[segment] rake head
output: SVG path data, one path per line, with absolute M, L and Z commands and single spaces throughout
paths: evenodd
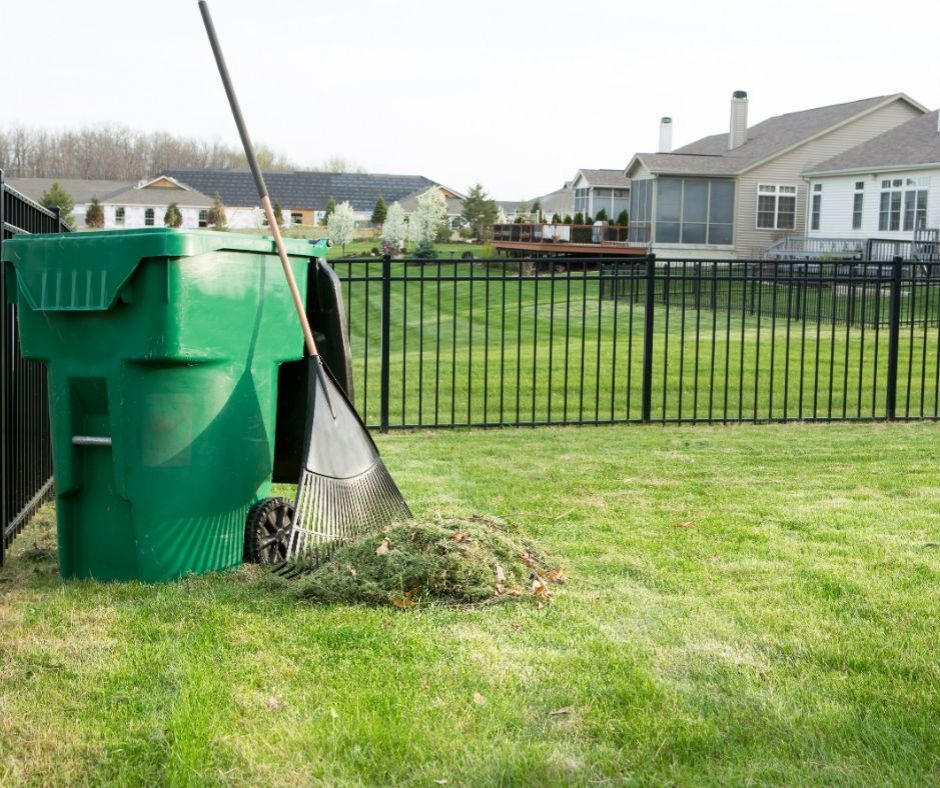
M 385 466 L 366 428 L 342 390 L 326 369 L 318 356 L 309 358 L 307 379 L 309 404 L 304 451 L 305 464 L 299 480 L 295 509 L 290 531 L 286 561 L 273 570 L 286 575 L 295 575 L 312 569 L 328 558 L 338 545 L 377 531 L 396 520 L 410 518 L 411 513 L 398 488 Z

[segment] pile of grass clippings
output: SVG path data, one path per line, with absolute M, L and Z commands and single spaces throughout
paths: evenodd
M 564 582 L 561 570 L 548 571 L 533 546 L 524 540 L 516 527 L 497 520 L 475 516 L 468 518 L 438 518 L 407 521 L 391 525 L 381 532 L 335 550 L 330 559 L 300 581 L 296 588 L 299 598 L 318 603 L 354 603 L 389 604 L 408 608 L 416 603 L 473 604 L 505 601 L 530 593 L 549 602 L 548 582 Z

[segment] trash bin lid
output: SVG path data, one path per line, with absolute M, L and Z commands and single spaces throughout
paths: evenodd
M 11 263 L 15 270 L 17 286 L 31 308 L 38 311 L 105 311 L 113 306 L 121 289 L 142 260 L 156 258 L 185 258 L 218 251 L 277 254 L 273 238 L 228 232 L 166 228 L 142 228 L 136 229 L 26 235 L 3 242 L 3 261 Z M 327 252 L 327 241 L 315 243 L 297 239 L 284 239 L 287 255 L 308 258 L 319 258 Z

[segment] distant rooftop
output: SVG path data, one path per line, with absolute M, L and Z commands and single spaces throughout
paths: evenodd
M 436 183 L 425 176 L 297 171 L 263 173 L 272 201 L 279 202 L 284 209 L 324 210 L 331 196 L 337 203 L 348 201 L 356 211 L 371 211 L 380 195 L 389 203 L 402 200 Z M 250 172 L 241 170 L 215 169 L 169 169 L 162 173 L 211 197 L 218 193 L 225 204 L 231 207 L 255 206 L 259 199 Z

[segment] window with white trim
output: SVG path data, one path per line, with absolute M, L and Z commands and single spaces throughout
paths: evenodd
M 822 184 L 814 184 L 813 190 L 811 212 L 811 230 L 818 230 L 820 226 L 820 219 L 822 188 Z
M 905 179 L 886 179 L 881 182 L 882 189 L 880 197 L 879 224 L 879 231 L 909 231 L 926 226 L 927 198 L 928 192 L 919 181 L 913 178 Z
M 147 208 L 145 211 L 145 226 L 154 226 L 154 221 L 155 213 L 153 208 Z
M 797 186 L 781 184 L 758 184 L 757 220 L 756 225 L 758 229 L 794 229 L 795 223 Z
M 115 209 L 115 226 L 123 226 L 125 223 L 125 208 L 120 206 Z
M 855 191 L 853 199 L 852 229 L 860 229 L 862 226 L 862 219 L 864 199 L 864 181 L 855 182 Z

